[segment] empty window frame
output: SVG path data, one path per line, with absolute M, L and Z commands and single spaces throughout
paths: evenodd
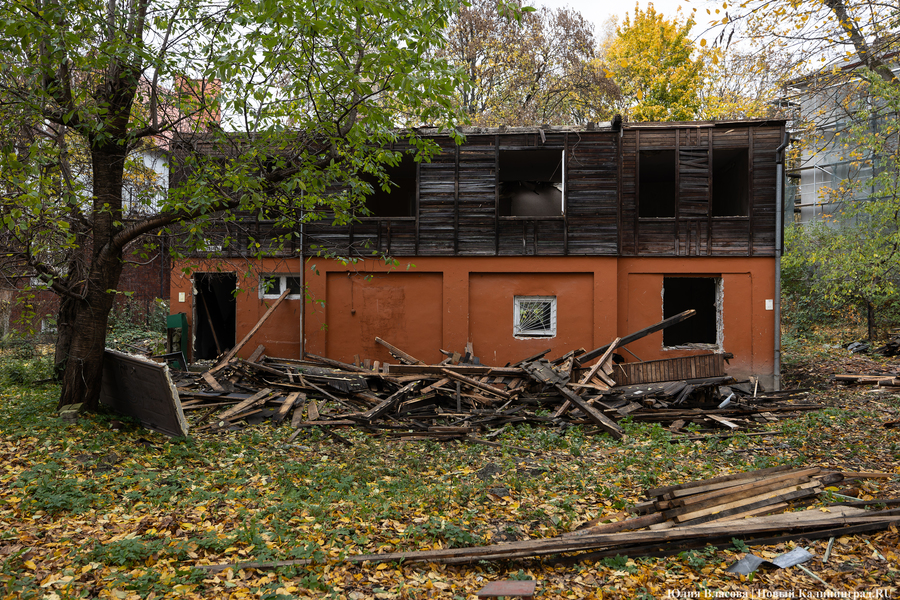
M 392 217 L 415 217 L 416 210 L 417 174 L 417 164 L 414 159 L 413 155 L 404 153 L 397 166 L 389 166 L 384 169 L 390 181 L 386 184 L 375 177 L 370 175 L 363 175 L 362 179 L 371 186 L 372 192 L 367 195 L 365 205 L 369 214 L 359 216 L 381 218 Z
M 669 318 L 690 309 L 696 310 L 696 314 L 682 322 L 663 329 L 663 346 L 670 347 L 698 346 L 718 348 L 722 340 L 721 323 L 722 289 L 722 280 L 718 277 L 663 277 L 663 310 L 664 318 Z
M 260 289 L 260 297 L 264 299 L 277 299 L 286 289 L 290 290 L 287 299 L 294 299 L 303 298 L 303 283 L 301 277 L 287 274 L 267 274 L 261 277 L 259 291 Z
M 749 161 L 747 148 L 716 148 L 713 154 L 712 183 L 712 216 L 749 216 Z
M 648 218 L 674 217 L 676 213 L 676 200 L 677 196 L 676 181 L 676 150 L 640 150 L 639 155 L 639 166 L 638 197 L 639 217 Z
M 500 216 L 562 216 L 564 212 L 565 162 L 565 151 L 561 149 L 500 149 L 499 154 L 499 179 L 500 183 L 499 212 Z
M 556 336 L 557 323 L 556 296 L 514 296 L 514 338 L 547 338 Z

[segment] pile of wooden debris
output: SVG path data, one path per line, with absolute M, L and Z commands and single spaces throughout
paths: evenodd
M 340 443 L 351 444 L 334 430 L 349 427 L 404 439 L 462 440 L 493 445 L 491 440 L 505 424 L 587 425 L 591 433 L 605 432 L 617 439 L 624 435 L 618 421 L 627 416 L 636 421 L 661 423 L 677 435 L 689 436 L 681 430 L 748 430 L 778 419 L 779 414 L 818 409 L 822 406 L 798 401 L 805 393 L 804 389 L 765 394 L 756 381 L 737 382 L 725 373 L 723 353 L 654 361 L 615 363 L 614 352 L 627 344 L 690 317 L 695 311 L 688 311 L 589 352 L 581 348 L 554 359 L 545 358 L 549 350 L 503 367 L 484 366 L 474 355 L 470 344 L 464 353 L 442 351 L 447 358 L 439 364 L 428 365 L 386 341 L 376 338 L 399 364 L 359 361 L 349 364 L 309 354 L 302 360 L 268 357 L 262 345 L 246 360 L 234 357 L 249 335 L 205 373 L 177 372 L 173 374 L 183 411 L 200 412 L 192 425 L 200 431 L 228 430 L 269 419 L 279 423 L 289 417 L 294 428 L 320 427 Z
M 723 547 L 731 546 L 735 537 L 749 546 L 772 545 L 791 540 L 814 540 L 886 529 L 900 522 L 900 509 L 870 510 L 845 504 L 874 505 L 896 504 L 899 500 L 885 499 L 868 502 L 833 504 L 826 510 L 783 511 L 809 506 L 827 486 L 832 487 L 850 479 L 891 477 L 885 473 L 844 473 L 817 468 L 795 468 L 780 466 L 762 470 L 735 474 L 648 490 L 649 500 L 635 507 L 633 512 L 645 514 L 630 518 L 624 513 L 586 524 L 580 529 L 551 538 L 526 540 L 475 547 L 346 556 L 342 560 L 353 563 L 402 561 L 457 564 L 491 560 L 506 560 L 556 555 L 564 562 L 582 561 L 610 556 L 664 556 L 709 545 Z M 214 572 L 229 568 L 272 568 L 280 566 L 309 564 L 314 561 L 300 560 L 196 566 Z

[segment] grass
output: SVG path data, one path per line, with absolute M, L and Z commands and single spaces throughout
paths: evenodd
M 469 546 L 515 537 L 550 537 L 570 530 L 582 522 L 635 505 L 645 488 L 781 464 L 820 465 L 852 471 L 897 470 L 900 446 L 896 431 L 880 427 L 883 421 L 897 419 L 898 397 L 849 388 L 820 387 L 812 397 L 829 408 L 776 423 L 779 435 L 768 438 L 739 436 L 673 444 L 664 428 L 625 421 L 628 439 L 618 443 L 605 436 L 586 436 L 581 429 L 511 428 L 496 439 L 504 444 L 542 449 L 541 456 L 522 455 L 508 448 L 426 442 L 401 443 L 370 437 L 358 431 L 341 432 L 355 444 L 347 449 L 313 428 L 289 444 L 290 427 L 265 424 L 234 433 L 173 440 L 127 423 L 125 430 L 113 430 L 110 415 L 91 415 L 74 424 L 62 423 L 54 411 L 58 388 L 34 383 L 44 378 L 46 365 L 39 360 L 6 356 L 0 363 L 0 454 L 0 598 L 289 598 L 469 598 L 490 579 L 536 578 L 543 597 L 663 598 L 668 590 L 817 589 L 820 584 L 793 569 L 758 575 L 749 582 L 724 573 L 724 568 L 742 555 L 739 540 L 728 550 L 705 549 L 665 558 L 613 558 L 564 566 L 532 560 L 470 566 L 417 565 L 289 567 L 270 571 L 228 570 L 216 576 L 191 568 L 196 564 L 301 558 L 332 558 L 355 553 Z M 866 581 L 823 564 L 809 567 L 838 590 L 861 583 L 868 589 L 892 585 L 898 572 L 896 531 L 850 538 L 835 549 L 841 563 L 856 563 L 867 572 Z M 824 382 L 821 365 L 850 366 L 862 359 L 819 345 L 793 347 L 788 378 Z M 898 477 L 866 481 L 859 493 L 875 497 L 898 496 Z M 816 554 L 822 555 L 827 540 L 810 544 Z M 867 541 L 889 560 L 876 561 Z M 480 469 L 494 464 L 497 476 L 485 476 Z M 790 544 L 765 550 L 785 552 Z

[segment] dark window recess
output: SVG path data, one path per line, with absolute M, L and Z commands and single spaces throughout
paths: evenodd
M 500 150 L 499 157 L 500 203 L 500 216 L 561 216 L 563 212 L 563 162 L 564 154 L 562 150 Z
M 664 277 L 663 282 L 663 298 L 664 318 L 668 318 L 690 309 L 698 311 L 695 315 L 677 324 L 663 330 L 663 345 L 667 347 L 695 344 L 717 344 L 717 301 L 718 279 L 697 277 Z
M 417 185 L 416 168 L 416 163 L 412 155 L 404 154 L 399 164 L 394 167 L 386 167 L 386 172 L 390 182 L 387 190 L 383 189 L 382 184 L 373 176 L 365 175 L 361 178 L 372 187 L 374 191 L 366 197 L 366 207 L 371 214 L 359 216 L 380 217 L 414 217 Z
M 234 346 L 236 331 L 236 296 L 237 276 L 232 273 L 196 273 L 194 281 L 196 292 L 194 303 L 195 316 L 194 321 L 195 338 L 193 360 L 213 359 Z
M 749 184 L 748 151 L 745 147 L 734 149 L 716 149 L 713 154 L 712 211 L 713 216 L 749 216 Z
M 639 185 L 638 200 L 640 217 L 674 217 L 676 204 L 676 154 L 674 150 L 642 150 L 639 154 Z
M 280 296 L 286 288 L 290 290 L 289 295 L 303 295 L 303 287 L 301 277 L 282 275 L 269 275 L 263 277 L 263 292 L 264 296 Z

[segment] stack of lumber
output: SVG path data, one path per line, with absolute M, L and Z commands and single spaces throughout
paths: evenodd
M 692 424 L 704 430 L 748 430 L 778 419 L 777 415 L 820 409 L 821 405 L 799 402 L 804 390 L 766 395 L 754 381 L 738 382 L 724 373 L 724 354 L 710 354 L 664 361 L 629 363 L 627 370 L 614 363 L 614 352 L 624 345 L 691 316 L 695 311 L 688 311 L 589 352 L 579 348 L 552 360 L 545 357 L 549 350 L 502 367 L 481 365 L 470 344 L 463 353 L 442 350 L 446 360 L 431 366 L 383 339 L 375 338 L 398 363 L 358 360 L 352 364 L 309 354 L 301 360 L 265 356 L 265 346 L 260 346 L 246 359 L 237 358 L 233 348 L 214 366 L 201 374 L 183 372 L 175 376 L 183 411 L 201 415 L 192 422 L 201 430 L 226 430 L 267 419 L 278 423 L 289 417 L 293 428 L 322 427 L 339 443 L 351 443 L 334 430 L 349 427 L 404 439 L 462 440 L 491 444 L 490 440 L 473 437 L 479 432 L 492 432 L 511 424 L 587 425 L 592 433 L 606 433 L 617 439 L 624 435 L 617 421 L 627 416 L 637 420 L 664 423 L 676 435 Z
M 781 511 L 791 502 L 814 496 L 826 487 L 842 480 L 844 475 L 836 471 L 827 471 L 817 467 L 801 469 L 780 466 L 752 472 L 733 474 L 710 479 L 648 490 L 647 494 L 651 499 L 636 506 L 634 510 L 642 516 L 610 523 L 591 523 L 572 535 L 581 535 L 588 533 L 606 533 L 644 528 L 661 529 L 698 525 L 703 523 L 727 521 Z
M 831 506 L 827 511 L 807 510 L 769 514 L 810 500 L 826 486 L 843 479 L 843 473 L 815 468 L 776 467 L 771 469 L 730 475 L 650 490 L 651 499 L 641 507 L 647 514 L 613 523 L 591 524 L 582 529 L 551 538 L 535 539 L 476 547 L 359 555 L 339 559 L 350 563 L 402 561 L 406 562 L 467 563 L 488 560 L 506 560 L 567 554 L 563 561 L 572 562 L 618 555 L 633 556 L 662 556 L 708 546 L 727 547 L 736 537 L 749 546 L 770 545 L 800 538 L 811 540 L 886 529 L 900 521 L 900 510 L 869 511 L 849 506 Z M 273 568 L 281 566 L 310 564 L 313 560 L 300 560 L 196 566 L 211 571 L 218 571 L 228 568 Z
M 868 385 L 880 387 L 900 387 L 900 374 L 896 370 L 891 372 L 877 372 L 861 374 L 839 374 L 834 376 L 835 381 L 843 384 L 852 385 Z

